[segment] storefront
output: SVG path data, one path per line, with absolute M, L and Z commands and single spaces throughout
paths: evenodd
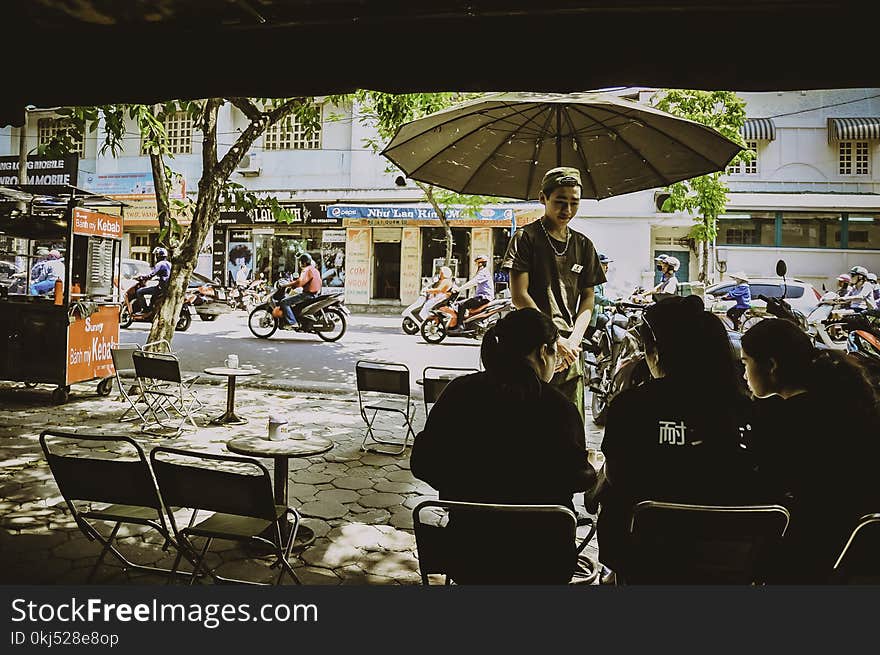
M 350 305 L 372 306 L 409 304 L 444 262 L 446 247 L 445 231 L 433 209 L 428 204 L 418 205 L 330 205 L 327 210 L 327 217 L 343 220 L 346 236 L 346 303 Z M 543 213 L 543 206 L 523 203 L 514 205 L 495 205 L 482 208 L 475 215 L 460 207 L 453 208 L 448 211 L 453 237 L 453 258 L 451 265 L 456 279 L 462 282 L 474 274 L 472 259 L 477 254 L 491 255 L 493 268 L 499 263 L 513 230 L 538 219 Z
M 264 208 L 243 212 L 222 212 L 213 230 L 213 277 L 224 281 L 227 286 L 232 286 L 242 270 L 249 281 L 262 275 L 270 284 L 281 278 L 297 275 L 299 271 L 298 256 L 304 252 L 311 256 L 321 272 L 325 287 L 343 288 L 345 284 L 345 259 L 346 255 L 345 232 L 342 228 L 342 220 L 328 217 L 325 204 L 307 202 L 284 206 L 294 219 L 289 223 L 278 221 L 271 210 Z

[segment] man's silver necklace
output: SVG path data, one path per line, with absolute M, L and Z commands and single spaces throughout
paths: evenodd
M 564 256 L 567 252 L 570 243 L 571 231 L 572 230 L 566 229 L 567 234 L 566 235 L 565 246 L 561 252 L 557 250 L 554 244 L 552 239 L 549 234 L 544 225 L 543 220 L 541 220 L 540 223 L 543 230 L 548 241 L 556 256 L 560 257 Z

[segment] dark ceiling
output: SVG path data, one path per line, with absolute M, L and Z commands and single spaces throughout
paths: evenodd
M 647 86 L 741 90 L 782 90 L 880 86 L 880 72 L 866 3 L 859 1 L 828 2 L 802 0 L 164 0 L 5 0 L 0 11 L 5 61 L 0 108 L 0 125 L 21 123 L 22 107 L 153 101 L 214 96 L 279 97 L 328 94 L 367 88 L 398 92 L 436 90 L 528 91 L 573 91 L 615 86 Z

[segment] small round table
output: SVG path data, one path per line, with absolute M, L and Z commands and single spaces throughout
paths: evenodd
M 274 462 L 274 497 L 276 504 L 288 506 L 288 463 L 290 458 L 308 457 L 325 453 L 332 449 L 334 445 L 332 441 L 320 437 L 289 438 L 282 441 L 270 441 L 264 438 L 251 436 L 232 439 L 226 444 L 227 450 L 237 454 L 260 458 L 272 458 Z M 308 526 L 300 526 L 293 546 L 301 548 L 314 542 L 315 534 Z M 283 524 L 282 537 L 286 539 L 286 523 Z
M 240 425 L 247 423 L 247 419 L 241 418 L 236 415 L 234 411 L 234 406 L 236 382 L 236 376 L 250 376 L 260 374 L 260 370 L 252 368 L 209 367 L 203 370 L 209 375 L 224 376 L 228 377 L 227 390 L 227 405 L 225 413 L 221 416 L 211 420 L 211 424 L 216 424 L 223 425 L 227 424 Z

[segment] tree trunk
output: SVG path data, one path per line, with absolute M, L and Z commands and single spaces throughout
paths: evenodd
M 449 223 L 444 210 L 436 200 L 433 194 L 433 187 L 417 181 L 416 183 L 422 190 L 438 217 L 444 229 L 446 249 L 444 265 L 450 266 L 452 259 L 454 242 L 450 224 Z
M 709 267 L 710 263 L 709 258 L 709 242 L 705 239 L 700 241 L 700 254 L 699 258 L 700 270 L 699 280 L 708 286 L 709 283 Z

